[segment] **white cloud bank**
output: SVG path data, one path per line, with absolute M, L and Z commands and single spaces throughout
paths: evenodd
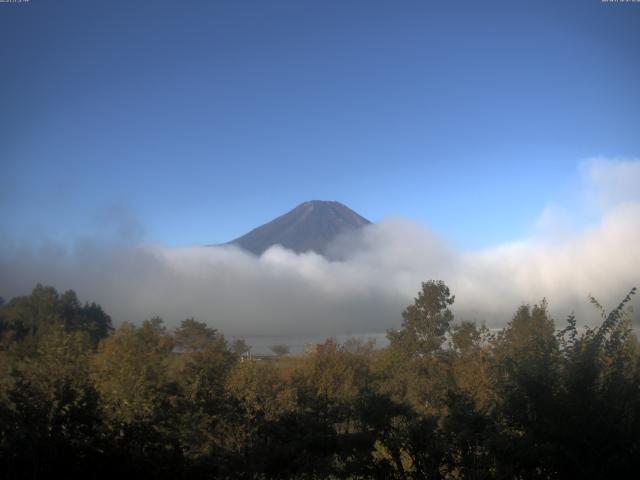
M 160 314 L 170 326 L 190 316 L 206 321 L 226 333 L 238 335 L 275 334 L 325 334 L 377 332 L 399 326 L 401 309 L 411 302 L 423 280 L 444 279 L 456 296 L 457 318 L 485 321 L 489 327 L 506 323 L 519 304 L 536 302 L 546 296 L 558 322 L 574 310 L 582 323 L 596 323 L 597 315 L 587 302 L 587 294 L 594 294 L 605 306 L 614 307 L 631 287 L 640 285 L 640 160 L 610 161 L 599 159 L 582 165 L 590 198 L 597 203 L 601 213 L 599 222 L 584 231 L 564 233 L 561 237 L 543 234 L 480 251 L 461 252 L 448 247 L 436 235 L 405 219 L 386 219 L 334 244 L 329 260 L 313 253 L 297 254 L 275 245 L 258 258 L 232 247 L 191 247 L 175 248 L 152 245 L 106 245 L 100 242 L 80 241 L 71 251 L 52 244 L 38 249 L 20 248 L 0 252 L 0 293 L 6 297 L 27 293 L 38 281 L 62 289 L 73 288 L 82 299 L 98 301 L 117 323 L 127 320 L 136 322 Z

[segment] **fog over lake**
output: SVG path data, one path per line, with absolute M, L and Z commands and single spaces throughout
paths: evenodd
M 575 311 L 580 324 L 593 324 L 599 317 L 586 298 L 590 293 L 608 308 L 613 308 L 639 280 L 640 252 L 640 160 L 613 161 L 600 159 L 585 163 L 582 168 L 583 204 L 593 212 L 595 221 L 578 227 L 566 219 L 570 212 L 558 206 L 545 208 L 529 237 L 481 249 L 469 250 L 459 249 L 428 228 L 404 217 L 387 218 L 336 240 L 325 257 L 312 252 L 299 254 L 275 245 L 258 257 L 233 246 L 206 247 L 202 246 L 167 247 L 120 234 L 135 231 L 126 215 L 104 226 L 118 234 L 77 239 L 71 248 L 47 239 L 31 243 L 5 242 L 0 255 L 0 291 L 5 298 L 28 293 L 36 283 L 50 284 L 60 290 L 75 289 L 81 299 L 99 301 L 117 324 L 127 320 L 136 323 L 156 315 L 162 317 L 171 329 L 185 318 L 196 317 L 228 335 L 337 335 L 352 332 L 382 332 L 400 325 L 402 311 L 412 300 L 424 280 L 443 279 L 457 297 L 453 308 L 457 318 L 481 322 L 492 328 L 506 324 L 518 305 L 547 299 L 551 312 L 559 322 Z

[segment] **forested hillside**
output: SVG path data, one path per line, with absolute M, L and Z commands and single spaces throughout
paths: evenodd
M 96 303 L 81 304 L 72 290 L 61 294 L 51 287 L 37 286 L 30 295 L 0 304 L 0 478 L 139 478 L 356 479 L 625 478 L 640 468 L 640 346 L 633 332 L 628 307 L 633 289 L 611 313 L 592 300 L 601 321 L 595 328 L 579 329 L 573 316 L 558 324 L 548 315 L 546 302 L 517 307 L 511 322 L 497 334 L 477 324 L 455 320 L 450 308 L 455 299 L 443 281 L 424 282 L 416 300 L 402 312 L 402 328 L 389 332 L 390 345 L 382 350 L 356 340 L 342 345 L 329 338 L 312 353 L 260 361 L 248 357 L 243 342 L 230 343 L 211 325 L 187 318 L 176 331 L 168 331 L 158 317 L 137 325 L 125 323 L 114 330 L 108 315 Z

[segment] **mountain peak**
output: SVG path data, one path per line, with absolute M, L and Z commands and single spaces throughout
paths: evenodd
M 320 254 L 324 254 L 330 242 L 339 234 L 358 229 L 372 223 L 338 201 L 309 200 L 299 205 L 287 213 L 255 229 L 244 235 L 229 242 L 255 254 L 259 255 L 272 246 L 278 244 L 297 253 L 312 251 Z

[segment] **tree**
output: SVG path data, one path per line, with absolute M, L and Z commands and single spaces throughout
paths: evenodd
M 371 350 L 364 345 L 357 345 L 352 342 L 346 347 L 339 345 L 335 339 L 331 338 L 318 345 L 315 353 L 303 356 L 293 373 L 292 383 L 295 388 L 299 412 L 295 419 L 302 427 L 315 429 L 314 434 L 302 439 L 305 448 L 314 449 L 318 454 L 316 459 L 305 458 L 306 462 L 315 461 L 320 469 L 320 464 L 332 469 L 335 476 L 339 478 L 364 478 L 362 470 L 370 465 L 375 436 L 363 431 L 362 398 L 371 390 L 372 384 L 370 365 Z M 320 478 L 331 478 L 328 470 L 323 472 Z M 337 461 L 330 462 L 332 455 Z M 328 456 L 323 463 L 322 456 Z M 305 451 L 298 455 L 308 455 Z
M 179 412 L 173 420 L 177 427 L 177 432 L 185 457 L 193 462 L 208 464 L 211 471 L 216 472 L 219 465 L 223 463 L 225 437 L 223 433 L 227 420 L 228 407 L 225 386 L 230 372 L 237 358 L 229 348 L 225 339 L 218 331 L 192 319 L 185 319 L 174 335 L 175 342 L 179 349 L 173 358 L 178 362 L 171 374 L 179 389 Z
M 283 356 L 289 354 L 290 350 L 290 347 L 286 345 L 280 344 L 276 344 L 278 345 L 273 345 L 269 347 L 272 352 L 276 355 L 279 356 Z
M 14 298 L 6 305 L 2 307 L 2 314 L 0 320 L 0 334 L 3 330 L 5 338 L 9 337 L 19 342 L 26 341 L 30 345 L 36 344 L 41 333 L 46 335 L 47 329 L 55 324 L 61 323 L 68 332 L 80 331 L 88 333 L 91 341 L 94 346 L 112 330 L 110 317 L 94 302 L 81 305 L 74 290 L 68 290 L 61 295 L 52 287 L 39 284 L 32 291 L 30 295 Z M 25 344 L 25 350 L 30 350 L 30 346 Z
M 626 476 L 624 472 L 637 471 L 640 467 L 640 345 L 632 329 L 633 311 L 627 306 L 636 292 L 634 287 L 618 306 L 608 313 L 592 296 L 590 300 L 600 314 L 602 321 L 600 326 L 579 331 L 574 316 L 569 317 L 567 327 L 560 332 L 559 337 L 562 348 L 563 370 L 563 388 L 558 407 L 562 420 L 562 428 L 558 427 L 555 435 L 562 454 L 558 461 L 559 474 L 565 478 L 589 477 L 594 478 L 618 478 Z
M 452 348 L 449 356 L 451 360 L 451 372 L 455 385 L 452 390 L 459 394 L 456 398 L 459 400 L 463 395 L 465 401 L 471 398 L 475 403 L 475 408 L 483 409 L 488 408 L 493 400 L 492 383 L 492 360 L 491 343 L 494 337 L 485 326 L 479 327 L 474 323 L 468 322 L 462 322 L 452 328 L 451 337 L 451 344 Z M 450 394 L 447 400 L 448 406 L 452 398 Z M 460 405 L 461 401 L 455 404 Z
M 81 304 L 73 290 L 66 290 L 60 297 L 59 303 L 65 328 L 69 331 L 83 331 L 88 333 L 94 346 L 96 346 L 101 339 L 105 338 L 112 329 L 111 322 L 111 318 L 103 311 L 102 307 L 94 302 Z
M 168 368 L 174 346 L 172 337 L 167 334 L 161 321 L 158 317 L 145 321 L 140 328 L 126 322 L 101 342 L 91 364 L 91 371 L 93 382 L 101 397 L 101 405 L 104 416 L 103 435 L 108 440 L 103 465 L 110 477 L 114 475 L 164 478 L 178 474 L 182 465 L 183 458 L 176 429 L 181 404 L 178 386 L 169 375 Z M 109 455 L 113 456 L 117 461 L 110 461 Z
M 184 320 L 176 331 L 174 337 L 176 345 L 182 349 L 183 361 L 177 379 L 181 385 L 187 398 L 197 403 L 198 408 L 209 410 L 221 401 L 227 376 L 236 359 L 236 357 L 228 347 L 225 337 L 215 329 L 208 327 L 205 323 L 196 321 L 192 318 Z
M 449 307 L 453 304 L 454 298 L 450 293 L 449 288 L 441 281 L 431 280 L 422 284 L 422 289 L 413 303 L 402 312 L 403 320 L 400 330 L 387 332 L 391 346 L 380 355 L 376 366 L 379 392 L 390 396 L 394 401 L 408 404 L 419 413 L 433 415 L 445 407 L 446 391 L 452 383 L 451 372 L 451 359 L 448 351 L 442 348 L 449 333 L 453 315 Z
M 217 425 L 221 444 L 228 456 L 235 459 L 235 475 L 240 476 L 239 471 L 256 473 L 281 468 L 286 461 L 275 449 L 274 442 L 281 442 L 277 438 L 281 432 L 277 426 L 283 417 L 294 412 L 296 408 L 295 393 L 286 380 L 272 362 L 262 362 L 249 359 L 234 364 L 226 383 L 225 416 Z
M 159 319 L 153 319 L 144 322 L 140 328 L 128 323 L 123 324 L 101 343 L 92 363 L 92 372 L 95 384 L 102 397 L 105 409 L 115 428 L 140 421 L 153 421 L 157 415 L 163 413 L 164 396 L 163 392 L 169 381 L 166 369 L 166 362 L 173 348 L 173 342 L 164 332 Z
M 244 339 L 235 339 L 231 346 L 231 351 L 236 355 L 240 357 L 241 356 L 250 352 L 252 347 L 248 345 Z
M 204 322 L 197 321 L 193 318 L 189 318 L 182 321 L 180 327 L 175 332 L 174 337 L 176 346 L 185 352 L 193 352 L 202 351 L 212 344 L 225 340 L 216 329 L 211 328 Z
M 88 335 L 82 332 L 67 333 L 61 324 L 50 327 L 46 336 L 39 343 L 33 356 L 20 359 L 14 358 L 10 373 L 0 381 L 0 469 L 11 479 L 13 471 L 20 478 L 44 478 L 52 475 L 70 478 L 82 477 L 95 466 L 92 462 L 100 455 L 100 428 L 102 421 L 100 413 L 98 395 L 89 378 L 89 359 L 91 347 Z
M 494 366 L 494 382 L 493 389 L 496 396 L 496 414 L 502 427 L 495 443 L 499 466 L 506 469 L 503 475 L 542 478 L 552 477 L 558 463 L 555 457 L 562 447 L 554 444 L 554 432 L 558 425 L 562 425 L 562 416 L 558 408 L 558 401 L 562 386 L 560 353 L 553 319 L 548 315 L 548 303 L 544 300 L 537 305 L 520 305 L 509 325 L 498 334 L 493 346 Z
M 388 337 L 393 348 L 400 348 L 408 352 L 410 356 L 431 354 L 440 348 L 444 342 L 454 316 L 449 308 L 454 303 L 455 297 L 451 295 L 449 289 L 442 280 L 431 280 L 422 284 L 422 288 L 413 304 L 407 307 L 402 314 L 403 320 L 401 330 L 388 332 Z
M 60 307 L 59 295 L 53 287 L 37 284 L 29 296 L 15 297 L 9 302 L 4 309 L 4 315 L 5 329 L 9 329 L 13 331 L 15 340 L 20 341 L 28 339 L 32 344 L 37 341 L 36 336 L 42 330 L 53 324 L 57 323 L 61 320 L 62 314 Z

